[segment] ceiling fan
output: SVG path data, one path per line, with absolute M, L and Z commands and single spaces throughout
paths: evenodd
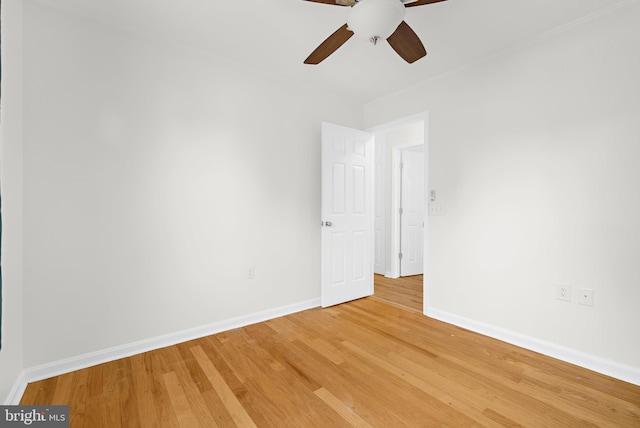
M 416 34 L 404 20 L 405 8 L 419 6 L 441 2 L 446 0 L 304 0 L 314 2 L 340 6 L 351 7 L 346 23 L 331 35 L 314 50 L 303 63 L 317 65 L 334 52 L 355 34 L 368 40 L 375 45 L 380 39 L 386 39 L 397 54 L 410 64 L 427 55 L 422 43 Z

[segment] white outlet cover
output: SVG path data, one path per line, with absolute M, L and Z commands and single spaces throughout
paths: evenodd
M 594 290 L 592 289 L 580 288 L 579 290 L 578 303 L 582 305 L 591 306 L 595 305 L 594 304 Z
M 251 265 L 244 265 L 246 266 L 242 266 L 239 270 L 239 275 L 242 277 L 247 280 L 256 278 L 255 277 L 255 266 Z
M 556 296 L 557 300 L 567 301 L 571 301 L 571 288 L 569 284 L 565 284 L 559 283 L 557 284 L 556 285 Z

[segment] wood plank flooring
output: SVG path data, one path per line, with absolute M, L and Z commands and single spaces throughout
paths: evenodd
M 423 275 L 419 275 L 390 279 L 378 274 L 374 274 L 374 297 L 385 301 L 394 304 L 423 313 Z
M 69 404 L 71 409 L 71 428 L 125 427 L 545 427 L 640 427 L 640 387 L 629 384 L 434 320 L 375 298 L 365 298 L 326 309 L 317 308 L 119 360 L 30 384 L 23 397 L 22 404 Z

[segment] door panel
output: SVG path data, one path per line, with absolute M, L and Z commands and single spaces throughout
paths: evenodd
M 423 246 L 424 180 L 424 153 L 404 149 L 402 153 L 402 186 L 401 195 L 402 207 L 401 230 L 401 248 L 402 258 L 400 264 L 401 268 L 400 276 L 406 276 L 423 274 Z
M 332 185 L 332 202 L 330 210 L 332 215 L 339 215 L 344 214 L 345 210 L 346 197 L 345 192 L 346 177 L 344 164 L 334 164 L 332 167 L 331 181 Z
M 323 122 L 322 129 L 322 264 L 322 307 L 329 306 L 373 294 L 373 136 L 366 132 Z
M 383 209 L 383 200 L 384 196 L 383 185 L 384 182 L 383 177 L 383 155 L 384 153 L 382 144 L 376 139 L 374 143 L 375 151 L 375 167 L 374 178 L 375 182 L 374 189 L 375 196 L 374 197 L 374 272 L 378 274 L 385 274 L 386 269 L 385 264 L 385 219 Z

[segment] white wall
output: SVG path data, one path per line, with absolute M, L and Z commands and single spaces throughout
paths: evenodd
M 363 124 L 358 106 L 206 54 L 29 3 L 25 3 L 24 63 L 24 163 L 23 167 L 19 60 L 3 67 L 2 160 L 4 304 L 3 349 L 0 353 L 0 397 L 5 396 L 23 368 L 319 297 L 319 123 L 326 120 L 356 127 L 377 125 L 430 110 L 430 186 L 447 205 L 447 216 L 429 218 L 430 309 L 487 324 L 638 368 L 640 352 L 635 336 L 640 300 L 639 174 L 640 110 L 638 4 L 534 42 L 516 52 L 475 65 L 365 106 Z M 555 282 L 570 282 L 576 296 L 579 285 L 596 289 L 594 308 L 555 300 Z M 3 7 L 3 56 L 9 58 L 7 31 L 18 47 L 22 33 L 6 23 L 8 6 L 20 11 L 19 0 L 5 0 Z M 242 266 L 256 265 L 256 279 L 245 281 Z
M 438 200 L 446 205 L 446 216 L 429 218 L 428 300 L 430 311 L 551 344 L 634 372 L 640 383 L 640 343 L 637 339 L 640 322 L 640 113 L 640 2 L 633 2 L 624 7 L 544 36 L 516 49 L 366 105 L 364 111 L 365 126 L 372 126 L 423 111 L 430 111 L 429 187 L 438 191 Z M 555 299 L 555 284 L 566 281 L 573 289 L 573 302 L 562 302 Z M 593 308 L 577 304 L 578 287 L 596 290 Z
M 24 163 L 25 365 L 29 367 L 285 305 L 320 298 L 320 124 L 323 120 L 361 127 L 361 107 L 191 49 L 101 24 L 29 2 L 25 4 L 24 67 Z M 255 279 L 247 281 L 243 267 L 255 264 Z
M 23 369 L 23 317 L 22 248 L 22 66 L 22 0 L 3 0 L 1 10 L 2 28 L 2 79 L 0 115 L 0 178 L 2 197 L 2 342 L 0 353 L 0 403 L 9 403 L 19 392 L 12 390 Z

